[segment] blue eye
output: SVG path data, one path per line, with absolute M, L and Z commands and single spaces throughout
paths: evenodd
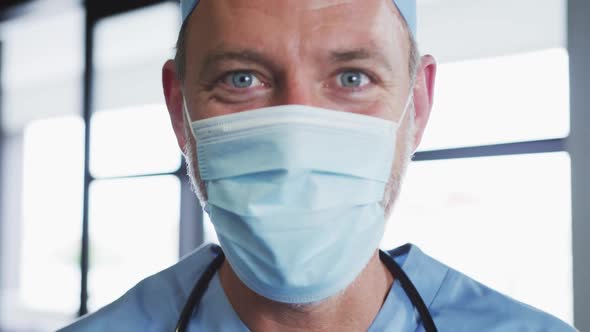
M 235 88 L 242 89 L 251 87 L 260 83 L 257 78 L 253 73 L 249 72 L 235 72 L 229 74 L 226 78 L 226 82 Z
M 365 85 L 369 82 L 369 78 L 366 75 L 359 71 L 347 71 L 339 74 L 339 83 L 342 87 L 349 88 L 356 88 L 361 87 Z

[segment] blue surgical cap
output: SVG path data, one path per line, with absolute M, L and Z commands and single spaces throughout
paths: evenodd
M 393 0 L 401 14 L 405 19 L 410 30 L 414 36 L 416 35 L 417 23 L 416 0 Z M 200 0 L 181 0 L 182 22 L 184 23 L 196 7 Z

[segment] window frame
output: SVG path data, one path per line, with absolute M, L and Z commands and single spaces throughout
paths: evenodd
M 105 177 L 97 178 L 92 175 L 90 170 L 91 138 L 91 120 L 94 110 L 93 106 L 94 86 L 94 60 L 95 28 L 98 22 L 103 19 L 151 6 L 169 2 L 164 0 L 143 0 L 130 2 L 113 0 L 107 1 L 100 0 L 96 1 L 87 1 L 86 6 L 84 34 L 84 57 L 83 102 L 82 113 L 85 126 L 84 135 L 85 139 L 84 154 L 84 190 L 83 205 L 80 266 L 81 272 L 80 305 L 77 316 L 82 316 L 88 313 L 88 283 L 90 240 L 89 229 L 89 190 L 92 183 L 97 180 L 119 179 L 171 175 L 177 177 L 181 185 L 181 193 L 179 229 L 179 257 L 182 257 L 204 241 L 202 215 L 202 211 L 192 192 L 185 163 L 182 161 L 179 168 L 171 172 L 143 174 L 137 175 Z

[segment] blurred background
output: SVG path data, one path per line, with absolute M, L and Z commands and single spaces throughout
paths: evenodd
M 172 57 L 181 18 L 177 1 L 72 0 L 0 0 L 0 331 L 51 331 L 116 299 L 141 279 L 171 265 L 203 242 L 217 241 L 213 230 L 191 191 L 165 108 L 160 79 L 162 63 Z M 580 0 L 418 0 L 418 41 L 421 52 L 433 54 L 440 63 L 432 117 L 421 147 L 409 169 L 400 198 L 381 245 L 389 249 L 412 241 L 427 253 L 491 287 L 555 315 L 583 331 L 590 331 L 590 215 L 590 116 L 586 108 L 590 77 L 589 2 Z

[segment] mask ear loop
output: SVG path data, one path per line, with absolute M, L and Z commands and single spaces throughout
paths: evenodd
M 405 104 L 404 109 L 400 118 L 399 123 L 400 127 L 402 124 L 410 106 L 413 101 L 414 94 L 413 93 L 413 87 L 412 90 L 409 95 Z
M 183 90 L 183 97 L 182 95 L 183 103 L 183 113 L 187 122 L 188 122 L 189 128 L 191 130 L 189 130 L 196 143 L 196 137 L 194 132 L 192 128 L 192 122 L 188 109 L 187 103 L 184 92 Z
M 407 99 L 402 113 L 398 123 L 400 127 L 403 122 L 410 105 L 413 101 L 414 95 L 414 85 L 416 81 L 417 71 L 416 72 L 412 74 L 412 78 L 410 82 L 410 89 L 409 94 Z

